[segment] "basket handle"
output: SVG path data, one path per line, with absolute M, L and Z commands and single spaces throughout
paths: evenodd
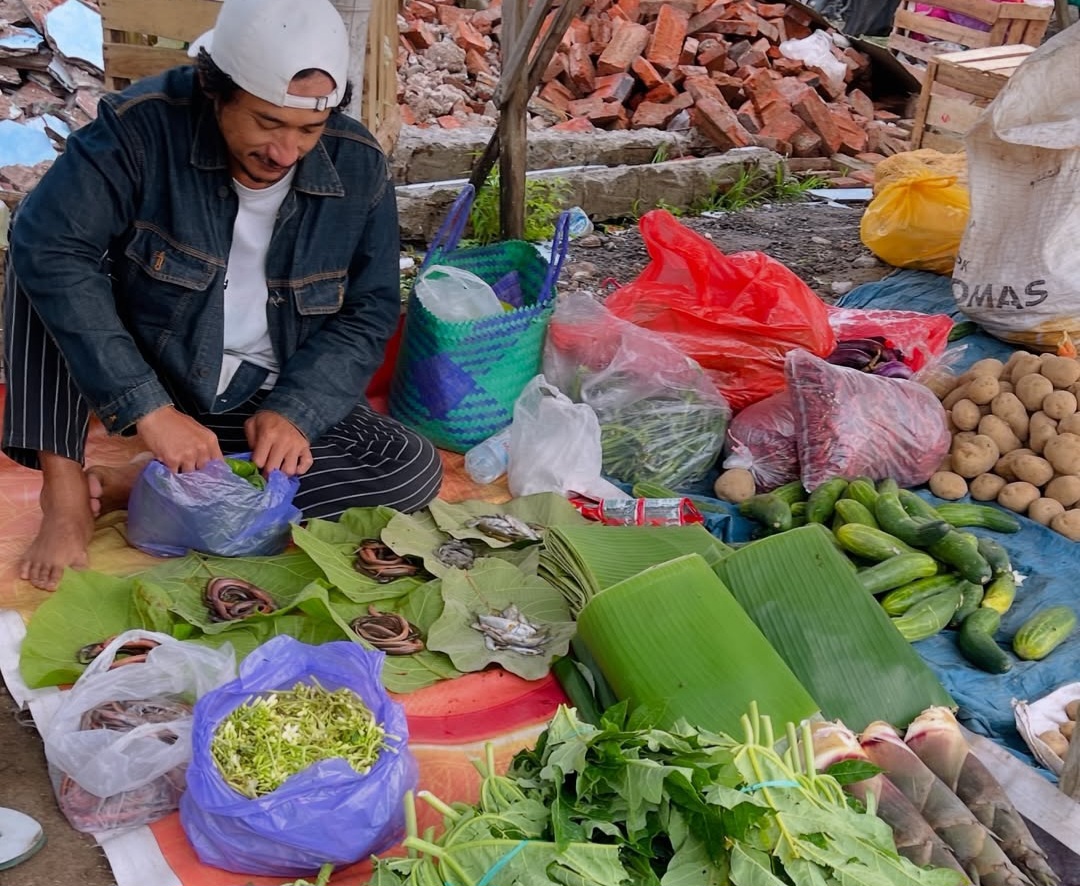
M 445 252 L 449 252 L 456 248 L 467 225 L 471 208 L 475 195 L 475 188 L 470 184 L 466 184 L 455 199 L 446 216 L 435 235 L 426 253 L 421 269 L 426 268 L 435 257 Z
M 569 211 L 562 211 L 557 219 L 551 249 L 551 256 L 543 285 L 541 302 L 546 302 L 555 294 L 555 286 L 561 271 L 562 266 L 567 255 L 570 236 L 571 217 Z

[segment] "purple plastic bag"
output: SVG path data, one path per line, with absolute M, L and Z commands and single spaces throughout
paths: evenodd
M 258 556 L 279 554 L 290 540 L 291 523 L 299 521 L 302 512 L 292 504 L 300 481 L 277 470 L 271 471 L 264 489 L 258 489 L 245 479 L 236 475 L 223 460 L 215 460 L 194 472 L 174 473 L 158 460 L 148 463 L 135 482 L 128 503 L 128 541 L 144 552 L 161 557 L 183 556 L 190 550 L 221 556 Z
M 408 729 L 403 707 L 388 696 L 379 679 L 385 655 L 344 640 L 312 647 L 282 634 L 263 644 L 244 660 L 237 679 L 203 696 L 195 705 L 192 759 L 187 772 L 187 790 L 180 800 L 181 823 L 201 862 L 233 872 L 253 875 L 299 877 L 317 871 L 322 864 L 348 865 L 396 845 L 404 833 L 404 794 L 416 786 L 418 768 L 407 746 Z M 289 688 L 312 678 L 330 692 L 345 687 L 355 691 L 385 730 L 388 746 L 367 774 L 360 775 L 341 759 L 322 761 L 294 775 L 273 792 L 256 799 L 245 798 L 226 784 L 209 752 L 215 730 L 234 708 L 263 691 Z

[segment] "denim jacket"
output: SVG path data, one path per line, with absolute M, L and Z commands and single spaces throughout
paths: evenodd
M 227 151 L 211 106 L 198 89 L 194 68 L 182 66 L 101 100 L 96 121 L 70 135 L 66 150 L 21 205 L 12 233 L 10 256 L 17 277 L 64 356 L 76 385 L 111 433 L 125 432 L 150 411 L 175 401 L 187 409 L 219 413 L 239 405 L 260 387 L 266 372 L 245 364 L 220 398 L 216 393 L 223 350 L 224 279 L 238 203 L 227 167 Z M 335 112 L 317 146 L 299 162 L 293 184 L 278 214 L 267 258 L 267 323 L 281 374 L 261 407 L 284 415 L 313 442 L 361 402 L 399 316 L 399 237 L 395 196 L 385 156 L 364 126 Z

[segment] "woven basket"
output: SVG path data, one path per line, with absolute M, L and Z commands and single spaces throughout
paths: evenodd
M 426 255 L 421 271 L 432 265 L 447 265 L 467 270 L 491 285 L 501 301 L 514 307 L 491 317 L 448 323 L 426 309 L 413 290 L 408 297 L 402 340 L 391 384 L 389 404 L 390 414 L 443 448 L 462 453 L 511 423 L 514 403 L 528 381 L 540 371 L 544 338 L 555 303 L 555 286 L 569 241 L 569 216 L 564 212 L 558 220 L 550 261 L 546 261 L 530 242 L 512 240 L 475 248 L 457 249 L 476 192 L 468 184 L 456 199 Z

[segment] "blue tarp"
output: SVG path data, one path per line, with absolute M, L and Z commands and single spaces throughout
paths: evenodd
M 1041 662 L 1017 661 L 1012 670 L 1001 676 L 978 671 L 958 653 L 955 631 L 947 631 L 914 645 L 959 705 L 958 719 L 973 731 L 990 737 L 1033 766 L 1038 766 L 1015 727 L 1012 700 L 1034 701 L 1065 683 L 1080 681 L 1080 631 L 1076 633 Z M 997 639 L 1006 649 L 1018 627 L 1036 610 L 1053 605 L 1070 605 L 1080 611 L 1080 545 L 1026 518 L 1021 518 L 1022 531 L 1010 535 L 971 530 L 994 538 L 1007 549 L 1015 569 L 1025 577 L 1012 609 L 1005 616 Z M 967 319 L 954 308 L 949 278 L 925 272 L 901 270 L 878 282 L 862 285 L 844 296 L 837 305 L 847 308 L 905 310 L 951 315 L 958 323 Z M 952 368 L 959 371 L 985 356 L 1006 359 L 1017 348 L 979 331 L 949 346 L 954 349 L 964 345 Z M 722 515 L 707 514 L 707 528 L 728 543 L 748 541 L 756 525 L 740 517 L 733 506 L 709 498 L 708 502 L 725 511 Z M 928 501 L 939 502 L 927 490 L 918 490 Z M 711 491 L 711 484 L 692 491 L 698 493 Z M 1053 778 L 1047 770 L 1040 768 L 1041 773 Z

